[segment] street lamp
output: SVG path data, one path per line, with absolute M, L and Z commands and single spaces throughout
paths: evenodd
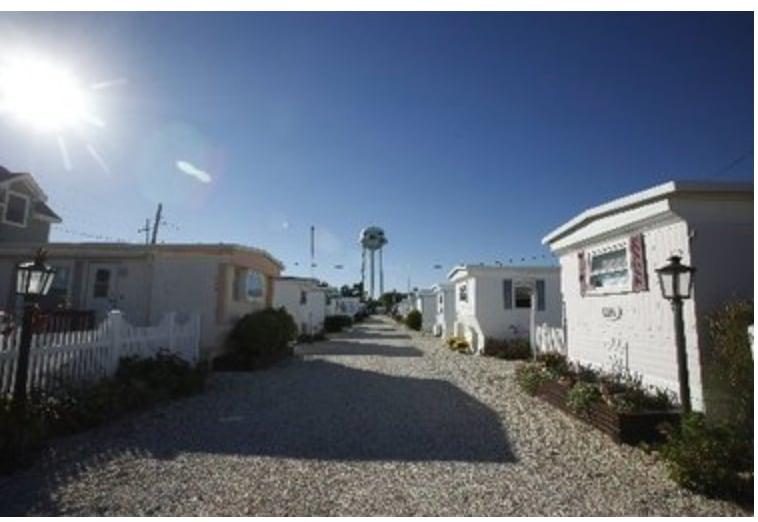
M 681 263 L 681 256 L 670 256 L 668 264 L 656 270 L 658 276 L 663 297 L 671 302 L 672 309 L 674 313 L 674 325 L 680 389 L 680 399 L 683 413 L 691 413 L 691 407 L 689 383 L 689 376 L 687 364 L 686 343 L 684 332 L 683 311 L 683 300 L 691 297 L 694 280 L 695 269 Z
M 14 407 L 19 415 L 24 416 L 26 407 L 26 392 L 32 332 L 37 317 L 38 309 L 37 302 L 38 298 L 47 294 L 53 281 L 55 270 L 45 264 L 45 253 L 41 248 L 37 253 L 34 261 L 21 263 L 16 268 L 16 294 L 24 298 L 24 307 L 21 336 L 16 371 L 13 400 Z

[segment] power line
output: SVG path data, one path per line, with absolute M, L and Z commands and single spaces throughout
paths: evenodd
M 722 176 L 728 173 L 747 159 L 753 155 L 753 150 L 751 149 L 743 153 L 723 167 L 714 172 L 710 177 L 714 178 Z

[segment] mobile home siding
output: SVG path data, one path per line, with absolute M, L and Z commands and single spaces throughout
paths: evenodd
M 672 223 L 652 226 L 643 232 L 648 273 L 648 291 L 593 295 L 589 292 L 581 296 L 577 250 L 565 252 L 560 258 L 562 274 L 561 287 L 565 301 L 569 358 L 607 369 L 629 370 L 644 375 L 646 382 L 678 392 L 677 365 L 674 341 L 673 318 L 669 303 L 663 299 L 654 269 L 664 265 L 674 252 L 682 255 L 684 263 L 690 264 L 688 228 L 684 221 L 678 220 Z M 702 394 L 700 364 L 697 348 L 698 342 L 697 327 L 693 299 L 685 301 L 684 309 L 685 335 L 689 346 L 688 363 L 692 393 L 693 407 L 702 408 Z M 619 235 L 612 239 L 625 240 L 629 235 Z

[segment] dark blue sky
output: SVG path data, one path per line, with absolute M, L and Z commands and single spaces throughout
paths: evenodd
M 92 94 L 106 127 L 65 137 L 73 168 L 64 170 L 55 140 L 0 120 L 0 165 L 36 173 L 69 230 L 138 241 L 137 230 L 161 200 L 172 227 L 165 228 L 166 241 L 233 241 L 267 248 L 297 274 L 307 262 L 309 225 L 316 224 L 320 238 L 317 275 L 336 283 L 359 280 L 360 254 L 355 242 L 361 227 L 374 223 L 386 228 L 390 242 L 386 250 L 387 287 L 405 288 L 409 274 L 414 285 L 434 284 L 455 262 L 488 262 L 547 254 L 539 239 L 584 208 L 671 179 L 751 179 L 753 175 L 753 14 L 254 14 L 115 14 L 1 15 L 0 34 L 15 47 L 32 48 L 70 65 L 86 83 L 123 78 L 127 82 Z M 207 185 L 177 171 L 175 160 L 185 160 L 213 175 Z M 108 164 L 110 175 L 86 152 L 90 142 Z M 53 236 L 58 240 L 85 239 L 62 230 Z M 343 272 L 326 268 L 343 263 Z

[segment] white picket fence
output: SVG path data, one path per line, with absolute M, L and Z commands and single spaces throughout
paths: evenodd
M 545 323 L 544 323 L 535 327 L 535 340 L 538 352 L 540 353 L 551 352 L 556 352 L 566 355 L 567 351 L 566 350 L 565 333 L 563 328 L 551 326 Z
M 49 389 L 62 382 L 89 381 L 114 375 L 120 358 L 130 356 L 151 357 L 162 349 L 168 350 L 194 365 L 199 358 L 200 315 L 191 316 L 185 323 L 177 323 L 175 313 L 167 314 L 157 326 L 136 327 L 128 323 L 119 311 L 112 311 L 102 323 L 93 330 L 39 334 L 33 335 L 31 343 L 28 384 L 28 389 Z M 19 328 L 7 337 L 0 336 L 0 394 L 6 394 L 13 390 L 21 333 Z

